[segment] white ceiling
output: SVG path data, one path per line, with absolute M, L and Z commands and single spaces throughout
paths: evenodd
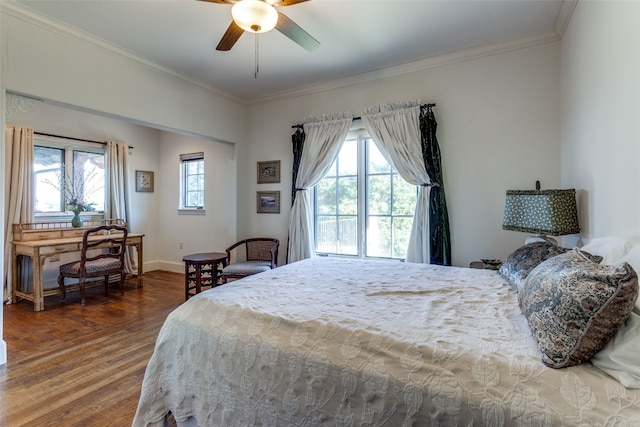
M 254 79 L 255 59 L 255 36 L 245 32 L 230 52 L 216 52 L 215 47 L 231 21 L 231 6 L 190 0 L 21 0 L 14 3 L 44 15 L 56 25 L 61 22 L 94 35 L 102 41 L 244 102 L 249 103 L 328 84 L 332 81 L 395 74 L 417 67 L 434 57 L 480 46 L 508 45 L 515 42 L 531 43 L 556 39 L 563 28 L 566 15 L 562 0 L 313 0 L 278 9 L 322 43 L 318 50 L 309 53 L 276 30 L 259 36 L 259 75 Z

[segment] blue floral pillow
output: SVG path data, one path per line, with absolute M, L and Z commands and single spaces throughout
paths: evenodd
M 548 259 L 567 252 L 569 249 L 560 247 L 552 243 L 544 241 L 527 244 L 519 248 L 511 254 L 507 258 L 499 269 L 499 273 L 504 279 L 508 281 L 513 288 L 519 291 L 529 273 L 537 266 L 544 261 Z
M 533 269 L 528 275 L 518 295 L 519 304 L 542 354 L 543 363 L 553 368 L 561 368 L 579 364 L 587 361 L 605 346 L 627 319 L 634 307 L 638 294 L 638 278 L 634 269 L 625 262 L 614 265 L 605 265 L 596 263 L 578 249 L 573 250 L 546 260 Z

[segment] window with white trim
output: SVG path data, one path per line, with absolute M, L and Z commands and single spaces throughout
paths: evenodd
M 37 217 L 59 215 L 67 211 L 67 203 L 74 200 L 86 207 L 86 212 L 103 214 L 105 202 L 105 159 L 104 146 L 100 144 L 77 142 L 64 142 L 35 138 L 34 143 L 34 190 L 35 194 L 34 211 Z
M 406 182 L 384 158 L 371 138 L 365 133 L 350 133 L 345 141 L 337 158 L 329 172 L 315 188 L 315 213 L 316 253 L 320 255 L 329 254 L 363 258 L 367 257 L 405 259 L 412 224 L 417 194 L 417 187 Z
M 204 152 L 180 155 L 181 169 L 181 209 L 203 209 L 204 205 Z

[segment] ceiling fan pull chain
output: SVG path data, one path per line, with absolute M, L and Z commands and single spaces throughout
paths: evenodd
M 258 42 L 259 34 L 255 32 L 255 68 L 254 79 L 257 79 L 259 70 L 259 40 Z

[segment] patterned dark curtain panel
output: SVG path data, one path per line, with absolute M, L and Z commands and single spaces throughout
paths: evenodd
M 425 105 L 421 106 L 420 119 L 421 143 L 426 170 L 428 175 L 432 181 L 429 204 L 430 246 L 430 263 L 447 266 L 451 266 L 451 249 L 449 219 L 443 180 L 440 151 L 436 135 L 437 124 L 431 105 Z
M 291 199 L 292 207 L 296 196 L 296 181 L 298 172 L 300 165 L 304 142 L 306 136 L 302 128 L 298 128 L 292 136 L 293 152 L 292 182 L 292 195 Z

